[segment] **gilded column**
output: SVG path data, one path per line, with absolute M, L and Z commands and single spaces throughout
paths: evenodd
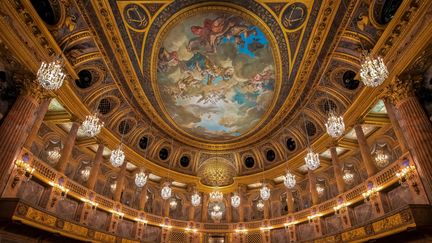
M 87 182 L 87 186 L 90 190 L 94 190 L 97 182 L 98 176 L 99 174 L 100 166 L 103 160 L 103 156 L 104 146 L 102 143 L 100 143 L 97 150 L 96 154 L 94 158 L 93 165 L 91 169 L 90 176 Z
M 286 192 L 287 196 L 286 199 L 288 211 L 289 214 L 294 213 L 294 201 L 292 193 L 293 192 L 289 189 L 287 189 Z
M 312 203 L 313 205 L 317 205 L 319 202 L 318 193 L 316 187 L 316 178 L 313 172 L 314 171 L 308 170 L 308 172 L 309 188 L 311 195 Z
M 432 165 L 431 161 L 432 155 L 432 124 L 415 95 L 413 87 L 414 83 L 422 77 L 414 77 L 414 79 L 408 80 L 403 80 L 395 79 L 389 87 L 389 96 L 397 109 L 400 117 L 399 123 L 402 129 L 402 130 L 418 172 L 423 182 L 430 201 L 432 198 Z
M 47 98 L 46 100 L 45 98 L 39 106 L 36 117 L 31 130 L 25 142 L 24 147 L 30 149 L 33 142 L 36 139 L 38 131 L 48 110 L 50 102 L 51 102 L 51 98 Z
M 58 163 L 57 168 L 59 172 L 64 173 L 66 169 L 72 154 L 73 148 L 74 147 L 77 134 L 78 130 L 80 126 L 79 122 L 73 120 L 71 128 L 68 135 L 63 148 L 61 156 Z
M 393 105 L 389 99 L 384 99 L 384 103 L 387 111 L 387 114 L 390 120 L 394 131 L 400 146 L 402 153 L 408 152 L 407 143 L 397 117 L 394 105 Z
M 8 113 L 0 127 L 0 192 L 3 191 L 9 175 L 10 175 L 16 158 L 19 154 L 33 124 L 38 110 L 40 100 L 44 99 L 45 92 L 34 82 L 29 79 L 15 76 L 14 78 L 16 82 L 23 83 L 23 89 Z
M 367 172 L 368 176 L 369 177 L 373 176 L 377 171 L 377 169 L 374 164 L 373 161 L 370 151 L 370 149 L 363 131 L 361 126 L 362 125 L 358 124 L 354 126 L 354 128 L 357 138 L 363 162 Z
M 330 149 L 332 160 L 332 164 L 334 172 L 336 182 L 339 195 L 345 191 L 345 182 L 344 184 L 342 169 L 340 165 L 340 160 L 339 160 L 337 152 L 336 147 L 332 146 Z
M 119 174 L 118 173 L 117 184 L 116 189 L 114 195 L 114 201 L 119 202 L 120 202 L 122 193 L 124 187 L 124 183 L 126 174 L 126 167 L 127 163 L 128 162 L 124 161 L 121 167 Z

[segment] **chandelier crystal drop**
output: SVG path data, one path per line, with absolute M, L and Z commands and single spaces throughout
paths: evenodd
M 295 175 L 293 175 L 289 170 L 284 177 L 284 184 L 287 188 L 291 189 L 295 187 L 296 183 Z
M 305 161 L 306 165 L 309 170 L 313 170 L 317 169 L 320 165 L 320 162 L 318 153 L 314 153 L 312 149 L 310 147 L 306 150 L 308 151 L 304 159 L 305 159 Z
M 223 199 L 223 193 L 219 191 L 212 191 L 214 192 L 210 192 L 210 201 L 222 201 Z
M 231 197 L 231 205 L 235 208 L 239 207 L 241 202 L 241 200 L 240 196 L 236 193 Z
M 37 80 L 40 86 L 47 90 L 55 90 L 59 89 L 62 85 L 66 75 L 63 70 L 63 66 L 62 62 L 60 58 L 57 58 L 57 59 L 53 61 L 48 63 L 44 62 L 42 62 L 40 67 L 37 73 Z
M 120 144 L 116 149 L 111 152 L 110 160 L 111 164 L 115 167 L 119 167 L 123 164 L 125 159 L 125 155 L 122 149 L 122 147 Z
M 93 137 L 99 134 L 101 130 L 104 125 L 104 121 L 103 123 L 99 118 L 97 113 L 94 113 L 94 114 L 86 116 L 86 118 L 83 122 L 81 126 L 81 129 L 86 136 L 89 137 Z
M 261 199 L 265 201 L 269 199 L 271 195 L 271 192 L 269 188 L 265 185 L 263 185 L 263 186 L 260 190 L 260 195 Z
M 169 199 L 170 198 L 172 194 L 172 190 L 170 186 L 168 185 L 170 184 L 165 184 L 165 185 L 161 190 L 161 197 L 165 200 Z
M 256 205 L 258 211 L 263 211 L 264 208 L 264 204 L 263 200 L 259 200 Z
M 354 174 L 352 172 L 348 171 L 346 171 L 343 176 L 343 179 L 347 185 L 349 185 L 353 184 L 354 180 Z
M 371 53 L 365 50 L 362 55 L 362 60 L 360 72 L 361 81 L 368 87 L 376 87 L 382 84 L 388 76 L 389 74 L 388 70 L 385 64 L 383 59 L 379 56 L 375 56 Z
M 215 221 L 220 221 L 222 218 L 223 212 L 219 211 L 211 211 L 210 216 L 211 214 L 211 218 Z
M 389 155 L 382 149 L 377 149 L 375 153 L 375 155 L 374 159 L 376 164 L 379 168 L 383 168 L 387 166 L 389 163 Z
M 196 207 L 197 206 L 199 206 L 201 202 L 201 195 L 200 197 L 199 193 L 195 192 L 191 197 L 191 204 Z
M 135 175 L 135 182 L 136 186 L 140 188 L 144 187 L 145 183 L 146 184 L 148 177 L 149 176 L 145 174 L 144 171 L 141 171 Z
M 343 135 L 343 133 L 345 130 L 345 126 L 344 121 L 342 116 L 337 116 L 335 111 L 334 110 L 330 110 L 328 117 L 327 123 L 325 124 L 327 132 L 331 137 L 336 138 L 337 138 Z
M 60 147 L 55 147 L 51 149 L 52 150 L 47 151 L 47 156 L 48 162 L 52 163 L 53 164 L 57 163 L 61 156 L 60 149 Z

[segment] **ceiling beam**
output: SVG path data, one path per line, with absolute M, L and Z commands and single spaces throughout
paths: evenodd
M 387 114 L 371 113 L 369 113 L 369 114 L 365 116 L 363 120 L 364 122 L 364 124 L 373 125 L 378 125 L 380 126 L 390 124 L 391 122 Z
M 66 111 L 48 111 L 45 116 L 44 119 L 44 121 L 48 122 L 59 123 L 63 123 L 68 122 L 71 120 L 72 116 Z

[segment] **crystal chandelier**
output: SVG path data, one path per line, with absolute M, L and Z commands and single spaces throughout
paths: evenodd
M 101 130 L 104 125 L 104 121 L 103 123 L 99 118 L 97 113 L 92 114 L 94 115 L 88 115 L 81 125 L 81 129 L 86 136 L 89 137 L 93 137 L 99 134 Z
M 169 203 L 170 209 L 175 210 L 177 207 L 177 201 L 173 198 L 172 198 Z
M 308 151 L 304 159 L 305 159 L 305 161 L 306 165 L 309 170 L 313 170 L 317 169 L 320 165 L 320 162 L 318 153 L 314 153 L 312 149 L 310 147 L 306 150 Z
M 113 194 L 114 193 L 117 187 L 117 181 L 114 181 L 110 186 L 110 190 Z
M 111 164 L 115 167 L 119 167 L 124 163 L 125 155 L 122 149 L 121 150 L 122 146 L 120 144 L 116 149 L 111 152 L 110 160 Z
M 259 200 L 256 205 L 258 211 L 263 211 L 264 208 L 264 204 L 263 200 Z
M 49 63 L 42 62 L 40 67 L 37 73 L 37 80 L 40 86 L 47 90 L 55 90 L 59 89 L 62 85 L 66 75 L 63 70 L 63 66 L 62 62 L 60 58 L 57 58 L 57 59 Z
M 354 181 L 354 174 L 352 172 L 348 171 L 346 171 L 343 176 L 343 179 L 347 185 L 351 185 Z
M 364 50 L 362 54 L 362 62 L 360 72 L 361 81 L 368 87 L 376 87 L 382 84 L 388 76 L 389 74 L 388 70 L 381 56 L 376 57 L 371 53 L 365 50 Z
M 87 181 L 89 178 L 91 170 L 91 167 L 90 166 L 86 166 L 82 171 L 81 169 L 80 175 L 81 173 L 81 178 L 83 181 Z
M 51 149 L 52 150 L 47 151 L 47 158 L 48 162 L 52 163 L 53 164 L 57 163 L 61 156 L 60 149 L 60 147 L 55 147 Z
M 196 207 L 197 206 L 199 206 L 201 202 L 201 197 L 196 191 L 191 197 L 191 204 Z
M 161 197 L 165 200 L 169 199 L 170 198 L 172 194 L 172 190 L 169 184 L 167 182 L 161 190 Z
M 221 201 L 223 200 L 223 196 L 222 192 L 218 191 L 214 191 L 210 193 L 210 201 Z
M 375 153 L 375 157 L 374 159 L 376 164 L 379 168 L 383 168 L 387 166 L 389 163 L 389 155 L 382 149 L 377 149 Z
M 138 188 L 142 188 L 146 184 L 148 177 L 149 176 L 145 174 L 144 171 L 141 170 L 140 172 L 135 175 L 135 183 Z
M 291 189 L 295 187 L 296 183 L 295 175 L 293 175 L 289 170 L 286 174 L 286 176 L 284 178 L 284 184 L 287 188 Z
M 211 218 L 215 221 L 220 221 L 222 218 L 223 213 L 224 212 L 220 211 L 220 206 L 216 205 L 217 206 L 214 206 L 212 211 L 210 212 Z
M 324 194 L 324 189 L 325 191 L 324 187 L 321 186 L 321 184 L 316 184 L 316 189 L 319 197 L 322 197 Z
M 335 111 L 334 110 L 330 110 L 328 117 L 327 123 L 325 123 L 326 128 L 327 132 L 331 137 L 336 138 L 342 136 L 345 129 L 345 126 L 344 121 L 342 116 L 337 116 Z
M 265 201 L 269 199 L 271 194 L 271 192 L 269 188 L 265 185 L 263 185 L 263 186 L 260 190 L 260 195 L 261 199 L 263 199 Z
M 239 193 L 234 193 L 234 194 L 231 198 L 231 205 L 235 208 L 239 207 L 240 203 L 241 203 L 241 199 L 239 195 L 237 194 Z

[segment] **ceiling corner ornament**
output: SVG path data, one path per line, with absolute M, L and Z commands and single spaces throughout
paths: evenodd
M 260 195 L 261 199 L 265 201 L 269 199 L 271 195 L 271 191 L 270 188 L 269 188 L 265 185 L 263 183 L 263 187 L 260 190 Z
M 337 116 L 336 111 L 332 109 L 329 112 L 327 122 L 325 125 L 327 132 L 331 137 L 336 138 L 342 136 L 345 130 L 345 126 L 344 121 L 342 116 Z
M 61 87 L 66 76 L 63 69 L 63 63 L 62 59 L 59 57 L 53 61 L 48 63 L 44 62 L 42 62 L 40 67 L 37 73 L 37 80 L 40 86 L 47 90 L 57 90 Z
M 305 159 L 305 163 L 307 167 L 309 170 L 313 170 L 317 169 L 320 165 L 319 155 L 313 151 L 311 147 L 310 146 L 307 150 L 307 153 L 304 159 Z
M 135 185 L 139 188 L 140 188 L 144 187 L 147 181 L 148 177 L 149 176 L 145 174 L 144 171 L 141 170 L 140 172 L 135 175 Z
M 295 187 L 296 185 L 296 180 L 295 175 L 293 175 L 289 170 L 284 177 L 284 184 L 287 188 L 291 189 Z
M 199 206 L 201 203 L 201 197 L 198 192 L 195 192 L 191 197 L 191 204 L 195 207 Z
M 383 57 L 373 55 L 373 54 L 366 50 L 364 50 L 362 54 L 362 60 L 360 72 L 361 82 L 362 80 L 363 84 L 369 87 L 376 87 L 382 84 L 388 76 L 389 74 L 387 67 L 384 62 Z
M 170 187 L 170 183 L 164 183 L 166 184 L 162 187 L 161 192 L 161 197 L 165 200 L 169 199 L 171 197 L 172 193 L 172 188 Z
M 82 124 L 80 128 L 84 134 L 88 137 L 94 137 L 99 134 L 101 130 L 104 125 L 104 122 L 99 119 L 97 111 L 94 114 L 86 116 L 86 117 Z
M 232 207 L 236 208 L 240 206 L 241 200 L 241 199 L 237 192 L 231 197 L 231 203 Z
M 120 144 L 116 149 L 111 152 L 110 159 L 111 164 L 115 167 L 119 167 L 124 163 L 125 157 L 124 151 L 122 149 L 122 144 Z

